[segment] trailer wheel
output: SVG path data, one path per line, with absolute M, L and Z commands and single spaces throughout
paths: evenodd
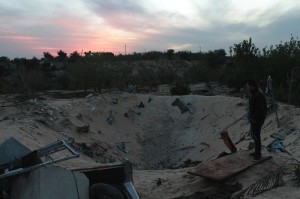
M 91 186 L 89 190 L 90 198 L 93 199 L 124 199 L 123 195 L 118 189 L 113 186 L 103 183 L 96 183 Z

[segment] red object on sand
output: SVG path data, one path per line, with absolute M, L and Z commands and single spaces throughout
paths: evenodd
M 208 178 L 217 181 L 221 181 L 233 176 L 253 166 L 271 158 L 273 157 L 271 156 L 264 156 L 258 161 L 254 162 L 252 157 L 251 157 L 247 151 L 240 150 L 240 151 L 231 154 L 212 161 L 203 163 L 199 165 L 199 166 L 188 172 L 190 174 Z

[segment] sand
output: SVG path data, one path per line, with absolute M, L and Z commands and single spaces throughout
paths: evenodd
M 156 93 L 138 94 L 115 91 L 110 93 L 100 94 L 90 94 L 85 97 L 58 99 L 49 94 L 40 94 L 38 98 L 27 101 L 17 102 L 17 96 L 11 95 L 0 95 L 0 143 L 12 136 L 19 140 L 24 145 L 33 150 L 60 139 L 74 139 L 76 143 L 84 143 L 88 146 L 96 149 L 96 156 L 92 158 L 82 153 L 78 159 L 68 160 L 57 165 L 70 169 L 101 164 L 112 161 L 121 161 L 128 158 L 134 165 L 134 184 L 141 198 L 200 198 L 194 194 L 213 192 L 224 185 L 208 181 L 204 178 L 187 174 L 187 172 L 198 164 L 216 159 L 221 152 L 230 152 L 221 139 L 220 133 L 227 127 L 246 113 L 247 109 L 247 100 L 242 97 L 189 95 L 185 96 L 163 96 Z M 269 152 L 265 147 L 275 139 L 270 136 L 281 129 L 292 127 L 300 130 L 300 117 L 298 108 L 279 103 L 278 113 L 279 127 L 274 113 L 269 114 L 262 129 L 263 154 L 272 155 L 273 159 L 255 166 L 228 180 L 225 184 L 234 184 L 238 182 L 245 188 L 254 183 L 269 171 L 276 168 L 290 158 L 300 159 L 299 141 L 300 134 L 296 129 L 282 141 L 290 155 L 281 151 Z M 238 150 L 249 150 L 249 143 L 252 141 L 249 134 L 249 123 L 245 117 L 226 129 Z M 297 187 L 292 185 L 291 180 L 287 179 L 284 185 L 257 195 L 253 198 L 298 198 Z M 182 114 L 179 108 L 170 104 L 178 97 L 191 111 Z M 77 128 L 89 126 L 88 132 L 78 132 Z

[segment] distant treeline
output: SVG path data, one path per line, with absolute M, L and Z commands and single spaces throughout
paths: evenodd
M 257 48 L 251 38 L 243 41 L 230 47 L 228 55 L 224 49 L 205 52 L 177 51 L 170 49 L 164 52 L 156 51 L 143 52 L 143 53 L 136 52 L 129 54 L 123 54 L 115 55 L 110 52 L 86 52 L 80 55 L 76 50 L 68 56 L 63 50 L 57 51 L 57 55 L 53 55 L 48 52 L 43 52 L 43 58 L 39 59 L 33 57 L 32 59 L 20 58 L 16 58 L 12 60 L 4 56 L 0 57 L 0 92 L 5 93 L 22 93 L 32 97 L 36 92 L 44 90 L 63 89 L 81 89 L 85 90 L 92 89 L 100 93 L 103 89 L 115 88 L 124 89 L 131 85 L 136 85 L 137 89 L 140 88 L 154 89 L 161 84 L 168 84 L 173 85 L 173 94 L 188 94 L 189 90 L 188 85 L 192 83 L 205 82 L 218 82 L 223 85 L 226 85 L 237 90 L 243 87 L 247 79 L 254 78 L 259 82 L 260 86 L 264 89 L 267 78 L 270 74 L 273 80 L 276 100 L 287 102 L 290 90 L 290 101 L 294 103 L 300 102 L 300 82 L 299 84 L 300 73 L 300 41 L 291 35 L 290 41 L 284 42 L 261 49 Z M 294 70 L 293 79 L 292 74 L 293 68 Z

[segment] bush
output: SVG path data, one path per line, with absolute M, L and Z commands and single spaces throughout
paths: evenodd
M 190 93 L 190 89 L 188 84 L 185 82 L 183 78 L 179 77 L 177 77 L 174 83 L 172 87 L 171 85 L 170 92 L 173 95 L 188 95 Z

